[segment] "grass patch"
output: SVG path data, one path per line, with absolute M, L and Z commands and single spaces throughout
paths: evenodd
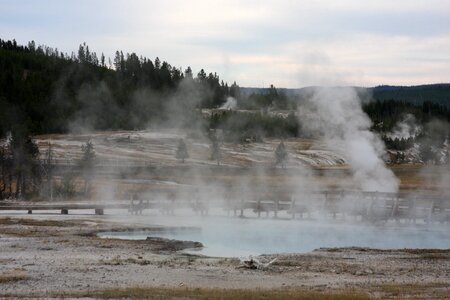
M 377 291 L 382 293 L 383 297 L 390 298 L 399 298 L 414 297 L 438 299 L 448 299 L 449 291 L 450 287 L 450 283 L 440 282 L 432 282 L 430 283 L 410 283 L 400 284 L 396 283 L 388 284 L 382 284 L 374 287 Z
M 450 254 L 450 249 L 413 249 L 409 248 L 397 249 L 381 249 L 362 247 L 338 247 L 334 248 L 320 248 L 313 251 L 321 251 L 333 253 L 334 252 L 345 252 L 349 251 L 364 252 L 373 253 L 371 252 L 382 253 L 387 253 L 385 254 L 393 253 L 393 254 L 401 252 L 404 253 L 420 255 L 437 254 Z
M 15 282 L 28 279 L 29 278 L 27 274 L 24 272 L 20 270 L 16 270 L 2 274 L 0 274 L 0 284 L 14 283 Z
M 422 255 L 435 254 L 450 254 L 450 249 L 411 249 L 405 248 L 407 249 L 400 249 L 399 251 L 411 254 L 418 254 Z M 396 250 L 392 250 L 390 251 L 394 251 Z
M 420 259 L 431 260 L 450 260 L 450 255 L 435 253 L 430 253 L 432 254 L 428 254 L 422 255 L 421 254 Z
M 365 293 L 349 290 L 351 291 L 330 291 L 324 292 L 305 289 L 279 289 L 273 290 L 251 289 L 239 289 L 195 288 L 170 288 L 148 287 L 131 287 L 129 288 L 117 288 L 95 291 L 79 292 L 81 293 L 57 295 L 64 297 L 87 297 L 117 299 L 209 299 L 230 299 L 234 300 L 267 299 L 286 299 L 339 300 L 365 300 L 371 298 Z
M 58 220 L 45 220 L 27 219 L 5 218 L 1 218 L 0 221 L 0 225 L 14 225 L 35 226 L 41 226 L 62 227 L 68 227 L 73 226 L 79 223 L 80 222 L 74 222 L 74 220 L 56 221 Z
M 121 256 L 117 256 L 111 259 L 101 259 L 99 262 L 99 264 L 104 265 L 119 265 L 130 264 L 147 265 L 151 264 L 151 261 L 145 259 L 139 258 L 125 258 L 123 259 L 119 257 Z

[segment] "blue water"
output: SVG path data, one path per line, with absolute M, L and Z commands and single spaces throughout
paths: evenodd
M 264 220 L 247 219 L 212 219 L 199 224 L 197 228 L 190 230 L 146 231 L 106 232 L 99 234 L 100 237 L 109 238 L 145 240 L 148 236 L 180 240 L 199 241 L 206 247 L 202 249 L 190 252 L 211 256 L 226 257 L 235 257 L 264 254 L 279 253 L 304 253 L 323 247 L 348 247 L 353 246 L 383 249 L 416 248 L 450 248 L 450 232 L 448 224 L 441 227 L 427 227 L 423 226 L 409 227 L 401 227 L 391 224 L 376 227 L 368 225 L 358 224 L 323 223 L 319 221 Z

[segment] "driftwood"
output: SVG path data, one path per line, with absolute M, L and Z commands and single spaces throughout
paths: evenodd
M 240 269 L 244 269 L 259 270 L 268 270 L 271 265 L 278 259 L 276 258 L 267 263 L 263 263 L 258 260 L 259 259 L 254 258 L 251 256 L 249 256 L 248 259 L 245 259 L 241 260 L 241 264 L 236 268 Z

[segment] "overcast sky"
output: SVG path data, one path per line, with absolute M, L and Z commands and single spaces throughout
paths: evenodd
M 26 43 L 31 40 L 68 52 L 77 51 L 79 43 L 87 42 L 91 49 L 112 58 L 117 49 L 142 55 L 153 59 L 157 56 L 177 67 L 191 66 L 195 73 L 202 67 L 208 72 L 217 72 L 222 79 L 231 83 L 235 80 L 242 86 L 265 87 L 272 84 L 278 87 L 302 87 L 312 85 L 348 85 L 371 86 L 383 84 L 399 85 L 450 82 L 450 0 L 342 0 L 278 1 L 150 0 L 97 0 L 64 1 L 60 0 L 0 0 L 0 39 L 15 39 L 20 43 Z

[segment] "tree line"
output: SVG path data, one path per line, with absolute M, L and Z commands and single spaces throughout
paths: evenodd
M 0 200 L 7 199 L 20 199 L 18 200 L 46 198 L 52 200 L 53 198 L 64 199 L 70 198 L 76 196 L 76 184 L 75 180 L 77 176 L 83 180 L 83 187 L 81 195 L 85 197 L 90 197 L 96 157 L 93 145 L 91 141 L 87 141 L 81 148 L 82 156 L 76 163 L 75 167 L 68 170 L 63 174 L 55 174 L 55 162 L 53 153 L 50 143 L 46 152 L 41 155 L 39 148 L 30 136 L 18 136 L 15 131 L 7 140 L 8 142 L 0 147 Z
M 15 130 L 17 126 L 33 134 L 50 133 L 63 133 L 70 130 L 72 125 L 86 126 L 93 130 L 118 129 L 134 129 L 145 128 L 152 120 L 159 121 L 170 118 L 173 112 L 170 108 L 176 105 L 183 106 L 189 105 L 190 110 L 202 107 L 212 108 L 222 106 L 227 97 L 239 94 L 239 87 L 235 82 L 230 86 L 215 73 L 208 73 L 202 68 L 195 76 L 190 66 L 183 70 L 157 58 L 152 60 L 134 53 L 124 53 L 118 50 L 113 59 L 107 59 L 103 53 L 98 55 L 84 43 L 80 45 L 78 51 L 69 55 L 58 50 L 44 45 L 38 45 L 33 41 L 25 45 L 18 45 L 15 40 L 7 41 L 0 39 L 0 123 L 0 137 L 5 137 L 6 133 Z M 180 85 L 184 89 L 179 93 Z
M 363 107 L 364 112 L 369 116 L 373 123 L 373 130 L 380 132 L 389 132 L 405 114 L 409 114 L 413 115 L 419 125 L 423 125 L 433 120 L 437 119 L 446 122 L 450 122 L 450 107 L 429 101 L 425 101 L 420 104 L 416 104 L 409 102 L 390 99 L 391 100 L 383 100 L 371 101 L 364 104 Z

